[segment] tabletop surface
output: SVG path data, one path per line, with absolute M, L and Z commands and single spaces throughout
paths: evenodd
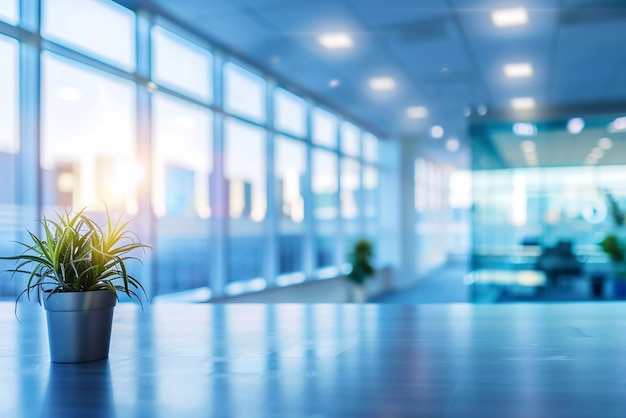
M 49 359 L 45 314 L 38 305 L 20 304 L 18 323 L 12 302 L 1 302 L 0 307 L 0 417 L 296 417 L 527 417 L 624 417 L 626 413 L 626 302 L 556 304 L 450 305 L 354 305 L 158 304 L 141 309 L 133 303 L 116 306 L 109 360 L 79 364 L 52 364 Z

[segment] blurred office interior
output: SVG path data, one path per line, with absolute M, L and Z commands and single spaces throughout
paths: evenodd
M 620 266 L 599 244 L 608 236 L 624 236 L 622 211 L 626 209 L 626 4 L 613 0 L 524 0 L 519 2 L 484 0 L 210 0 L 0 0 L 0 256 L 14 253 L 28 230 L 38 232 L 37 218 L 68 207 L 103 216 L 105 208 L 134 217 L 133 229 L 155 249 L 136 270 L 153 301 L 347 302 L 345 279 L 347 255 L 355 239 L 366 238 L 374 242 L 377 276 L 367 284 L 371 302 L 394 303 L 604 300 L 620 298 Z M 0 298 L 14 299 L 25 279 L 2 274 Z

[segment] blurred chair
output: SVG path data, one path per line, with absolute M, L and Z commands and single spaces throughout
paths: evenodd
M 583 265 L 573 252 L 573 243 L 570 241 L 561 240 L 553 247 L 546 247 L 542 249 L 542 252 L 538 258 L 535 268 L 540 271 L 544 272 L 550 284 L 556 284 L 561 278 L 569 278 L 581 276 L 583 273 Z

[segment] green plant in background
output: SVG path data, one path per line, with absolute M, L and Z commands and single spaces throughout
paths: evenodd
M 613 265 L 614 277 L 621 280 L 626 280 L 626 264 L 625 247 L 616 231 L 608 234 L 598 243 L 602 249 L 608 256 Z M 617 231 L 623 226 L 626 219 L 626 212 L 621 208 L 617 199 L 612 194 L 605 190 L 605 194 L 608 204 L 608 211 Z
M 373 247 L 370 241 L 366 239 L 360 239 L 354 243 L 353 250 L 349 255 L 349 259 L 352 269 L 347 278 L 357 284 L 363 284 L 367 278 L 373 276 L 375 272 L 375 270 L 371 263 L 373 256 Z
M 600 241 L 599 245 L 614 263 L 624 262 L 625 257 L 623 248 L 618 238 L 615 234 L 608 234 Z
M 58 215 L 56 220 L 47 219 L 45 215 L 41 221 L 44 234 L 42 240 L 28 230 L 32 243 L 17 242 L 26 249 L 21 255 L 0 258 L 17 261 L 16 267 L 7 271 L 28 275 L 26 287 L 18 296 L 17 300 L 25 294 L 30 298 L 31 293 L 36 292 L 40 303 L 44 296 L 59 292 L 78 292 L 98 290 L 108 290 L 119 300 L 118 291 L 141 301 L 136 291 L 141 291 L 145 296 L 145 290 L 139 281 L 128 272 L 126 264 L 129 260 L 140 260 L 128 254 L 135 250 L 152 248 L 140 242 L 136 235 L 126 230 L 130 220 L 122 222 L 122 215 L 114 221 L 107 209 L 106 216 L 106 230 L 85 214 L 84 209 L 76 213 L 66 210 Z

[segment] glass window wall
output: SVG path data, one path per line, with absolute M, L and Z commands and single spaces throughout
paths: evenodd
M 279 136 L 275 140 L 275 181 L 276 209 L 279 216 L 279 274 L 302 271 L 303 252 L 305 228 L 304 219 L 304 203 L 303 193 L 306 186 L 304 180 L 307 169 L 306 158 L 306 145 L 302 142 Z
M 18 93 L 19 79 L 18 55 L 19 47 L 15 40 L 0 36 L 0 55 L 3 59 L 3 64 L 0 68 L 0 95 L 0 180 L 0 232 L 0 254 L 12 254 L 20 250 L 14 243 L 20 236 L 20 232 L 23 225 L 17 193 L 19 185 L 18 162 L 20 149 L 18 119 L 19 97 Z M 17 280 L 0 280 L 0 296 L 8 294 L 14 294 L 17 287 Z M 0 260 L 0 271 L 13 267 L 13 263 Z
M 153 147 L 152 202 L 156 217 L 155 253 L 157 281 L 155 293 L 161 294 L 209 286 L 209 261 L 211 257 L 211 224 L 206 220 L 211 216 L 210 195 L 210 177 L 213 171 L 212 136 L 212 113 L 205 109 L 168 96 L 164 94 L 156 94 L 153 98 Z
M 356 126 L 351 123 L 345 121 L 341 123 L 341 152 L 347 156 L 356 157 L 360 157 L 360 130 Z
M 276 130 L 300 137 L 306 136 L 306 102 L 301 98 L 280 88 L 275 90 L 274 97 L 274 103 L 275 107 L 274 112 L 275 117 L 274 126 Z
M 233 114 L 261 123 L 266 121 L 266 103 L 265 99 L 266 83 L 261 77 L 233 63 L 229 62 L 224 65 L 224 106 L 225 110 Z
M 317 277 L 332 277 L 346 256 L 337 252 L 347 246 L 336 238 L 341 230 L 347 239 L 377 235 L 380 166 L 377 137 L 327 111 L 279 86 L 270 91 L 265 77 L 224 58 L 214 69 L 214 57 L 201 38 L 186 39 L 185 30 L 146 10 L 147 22 L 160 21 L 161 25 L 137 25 L 135 12 L 109 0 L 42 0 L 41 33 L 27 26 L 10 35 L 0 33 L 0 55 L 4 59 L 0 74 L 0 172 L 4 179 L 0 187 L 0 250 L 13 253 L 6 243 L 21 238 L 25 205 L 33 205 L 32 196 L 42 196 L 34 212 L 49 214 L 62 208 L 85 209 L 98 220 L 103 220 L 105 211 L 143 216 L 138 228 L 143 240 L 156 249 L 148 259 L 147 286 L 153 297 L 195 289 L 194 295 L 221 295 L 264 288 L 269 283 L 284 285 L 304 280 L 304 269 L 312 255 Z M 25 109 L 41 108 L 41 120 L 31 122 L 42 129 L 19 133 L 21 100 Z M 141 67 L 161 89 L 148 89 L 134 77 L 136 63 L 145 58 L 136 51 L 150 51 L 150 60 Z M 11 24 L 18 21 L 18 1 L 0 0 L 0 19 Z M 41 75 L 32 56 L 20 53 L 21 42 L 29 42 L 26 49 L 39 48 L 29 40 L 44 37 L 35 59 L 41 59 Z M 21 74 L 28 80 L 41 79 L 40 95 L 18 87 Z M 0 281 L 0 296 L 15 296 L 15 281 Z M 305 254 L 307 231 L 312 231 L 315 254 Z M 214 264 L 216 254 L 226 254 L 224 269 Z M 276 242 L 277 260 L 269 260 L 270 251 Z M 215 91 L 223 91 L 223 100 L 212 102 Z M 273 119 L 270 124 L 277 134 L 264 126 L 270 113 Z M 218 216 L 217 208 L 226 208 L 227 217 Z M 137 109 L 151 93 L 149 106 Z M 269 181 L 275 193 L 266 195 Z M 312 217 L 308 218 L 305 206 L 310 204 Z M 28 65 L 18 72 L 20 59 Z M 264 277 L 271 271 L 281 277 Z M 267 213 L 277 217 L 268 222 Z
M 361 234 L 359 222 L 359 212 L 361 207 L 359 198 L 360 188 L 360 175 L 361 165 L 358 160 L 343 158 L 341 161 L 340 200 L 341 204 L 341 217 L 343 218 L 344 234 L 348 248 L 359 238 Z
M 135 67 L 135 14 L 130 10 L 111 1 L 89 0 L 42 0 L 42 35 L 46 38 L 100 59 L 129 71 L 133 71 Z
M 325 146 L 331 148 L 337 148 L 337 134 L 338 120 L 334 115 L 316 106 L 312 111 L 311 117 L 312 119 L 312 140 L 314 144 Z
M 229 217 L 229 246 L 228 281 L 251 280 L 263 277 L 263 270 L 265 231 L 264 221 L 267 209 L 266 182 L 266 138 L 264 129 L 230 118 L 225 121 L 224 130 L 224 174 L 227 184 Z
M 152 30 L 152 78 L 156 83 L 180 92 L 205 102 L 210 102 L 212 98 L 212 55 L 206 50 L 156 25 Z
M 336 265 L 336 244 L 338 209 L 338 158 L 336 153 L 320 149 L 312 149 L 312 181 L 313 203 L 313 213 L 315 228 L 315 239 L 316 267 L 324 267 Z
M 70 61 L 50 53 L 43 53 L 42 58 L 42 124 L 41 159 L 43 202 L 44 209 L 53 210 L 60 207 L 87 208 L 91 211 L 103 212 L 106 206 L 112 210 L 123 210 L 132 215 L 137 213 L 137 188 L 146 170 L 139 165 L 136 155 L 135 87 L 133 83 Z
M 1 20 L 14 25 L 18 23 L 19 19 L 19 4 L 17 0 L 0 0 L 0 20 Z

